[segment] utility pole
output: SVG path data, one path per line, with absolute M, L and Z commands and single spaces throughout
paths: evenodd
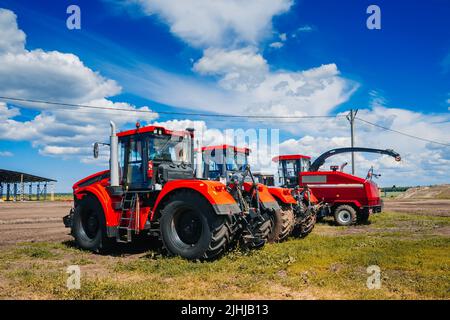
M 354 120 L 358 111 L 358 109 L 355 110 L 351 109 L 350 108 L 350 112 L 346 117 L 349 122 L 350 122 L 351 136 L 351 146 L 353 149 L 354 145 Z M 351 153 L 352 171 L 353 176 L 355 173 L 355 169 L 354 152 Z

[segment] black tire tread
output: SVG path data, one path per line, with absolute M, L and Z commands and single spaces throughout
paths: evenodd
M 163 205 L 161 212 L 163 215 L 165 207 L 174 201 L 184 201 L 195 204 L 195 207 L 200 208 L 202 214 L 206 215 L 212 235 L 208 248 L 199 259 L 202 260 L 213 260 L 218 258 L 227 251 L 231 238 L 232 228 L 229 217 L 217 215 L 209 202 L 205 198 L 195 191 L 187 190 L 179 190 L 172 194 Z M 165 251 L 170 255 L 174 254 L 168 249 L 163 237 L 161 237 Z

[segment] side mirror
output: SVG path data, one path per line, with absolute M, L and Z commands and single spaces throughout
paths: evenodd
M 93 149 L 93 155 L 95 159 L 97 159 L 99 155 L 99 144 L 97 141 L 95 144 L 94 142 Z

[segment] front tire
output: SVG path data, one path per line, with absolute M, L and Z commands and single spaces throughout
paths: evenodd
M 272 229 L 268 236 L 268 242 L 280 242 L 286 239 L 291 233 L 294 227 L 295 221 L 294 213 L 292 208 L 287 206 L 281 206 L 281 210 L 277 210 L 269 217 L 272 221 Z
M 356 210 L 351 206 L 349 205 L 340 205 L 335 209 L 334 214 L 334 218 L 337 225 L 342 226 L 348 226 L 353 224 L 356 222 L 357 216 Z
M 73 224 L 71 232 L 75 239 L 75 242 L 78 247 L 95 252 L 100 252 L 104 253 L 110 249 L 113 241 L 106 236 L 106 222 L 102 206 L 95 196 L 88 194 L 78 201 L 74 211 Z
M 221 216 L 217 215 L 208 201 L 199 194 L 192 191 L 179 191 L 172 195 L 165 206 L 161 211 L 162 215 L 160 219 L 160 228 L 161 236 L 164 246 L 170 255 L 177 255 L 190 260 L 202 259 L 211 260 L 217 258 L 225 252 L 228 247 L 230 239 L 230 218 L 227 216 Z

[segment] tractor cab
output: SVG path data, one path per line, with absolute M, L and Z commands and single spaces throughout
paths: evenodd
M 290 188 L 293 188 L 299 185 L 299 173 L 309 171 L 311 163 L 311 159 L 309 156 L 301 155 L 281 155 L 273 158 L 273 162 L 278 162 L 278 171 L 279 181 L 280 185 Z
M 208 146 L 202 148 L 203 168 L 203 177 L 207 179 L 216 180 L 225 179 L 229 178 L 229 175 L 235 172 L 243 171 L 248 164 L 248 157 L 251 149 L 246 148 L 240 148 L 228 145 L 221 145 L 217 146 Z
M 193 156 L 193 130 L 179 131 L 173 131 L 157 126 L 148 126 L 141 128 L 138 124 L 135 129 L 117 133 L 118 141 L 119 184 L 126 190 L 157 190 L 169 180 L 189 179 L 193 179 L 193 166 L 192 162 Z

